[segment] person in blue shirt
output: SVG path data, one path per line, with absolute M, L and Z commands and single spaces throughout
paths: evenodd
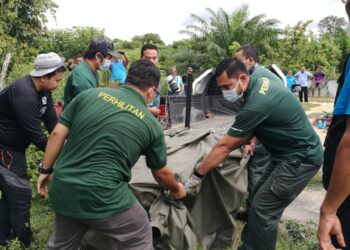
M 345 70 L 343 86 L 339 85 L 340 91 L 338 90 L 339 95 L 336 101 L 333 113 L 333 119 L 337 119 L 337 123 L 343 123 L 337 126 L 340 129 L 345 130 L 342 137 L 338 139 L 339 145 L 334 145 L 336 152 L 335 157 L 333 159 L 333 167 L 328 171 L 324 171 L 324 180 L 328 178 L 329 184 L 327 190 L 326 197 L 321 207 L 320 218 L 318 233 L 321 249 L 331 249 L 333 248 L 328 248 L 330 244 L 334 244 L 337 248 L 341 247 L 341 249 L 350 249 L 350 227 L 349 223 L 350 219 L 350 138 L 350 76 L 349 72 L 350 66 L 350 61 L 349 58 Z M 330 144 L 327 140 L 335 140 L 335 134 L 330 133 L 330 131 L 336 130 L 332 123 L 325 143 L 326 148 L 325 155 L 325 159 L 332 157 L 326 153 Z M 334 237 L 331 242 L 330 236 Z
M 292 91 L 292 85 L 296 84 L 297 82 L 296 78 L 293 75 L 293 71 L 292 69 L 288 69 L 286 77 L 287 83 L 287 88 Z
M 125 81 L 127 73 L 127 69 L 126 71 L 129 61 L 129 59 L 125 52 L 120 50 L 118 52 L 121 54 L 122 58 L 114 58 L 114 61 L 112 62 L 111 69 L 111 75 L 110 80 L 114 82 L 118 82 L 121 86 L 122 85 L 126 82 Z
M 325 143 L 323 174 L 323 182 L 328 191 L 320 209 L 320 217 L 318 231 L 318 238 L 321 250 L 332 249 L 350 249 L 350 158 L 350 76 L 349 72 L 350 68 L 350 53 L 347 59 L 346 65 L 338 81 L 339 82 L 332 121 L 329 128 Z M 345 7 L 347 14 L 350 20 L 350 0 L 346 0 Z

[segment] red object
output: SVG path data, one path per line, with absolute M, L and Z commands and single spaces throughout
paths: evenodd
M 61 102 L 55 102 L 54 105 L 54 107 L 56 115 L 57 120 L 59 119 L 63 111 L 63 106 Z
M 166 108 L 166 104 L 160 104 L 159 109 L 160 109 L 160 113 L 159 116 L 166 116 L 167 115 Z

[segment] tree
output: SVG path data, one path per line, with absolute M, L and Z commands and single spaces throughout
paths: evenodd
M 46 14 L 49 13 L 54 16 L 57 5 L 51 0 L 2 0 L 0 3 L 0 35 L 2 38 L 0 44 L 0 56 L 7 52 L 12 52 L 14 58 L 24 58 L 31 57 L 37 53 L 38 49 L 40 49 L 40 42 L 43 36 L 45 36 L 47 31 L 45 24 L 47 23 L 47 19 Z
M 326 38 L 320 39 L 322 40 L 317 39 L 313 32 L 307 29 L 308 25 L 313 21 L 310 20 L 305 22 L 299 22 L 294 26 L 288 26 L 283 30 L 282 35 L 279 41 L 278 49 L 271 48 L 267 54 L 268 56 L 266 61 L 269 63 L 277 63 L 285 72 L 289 67 L 295 71 L 299 70 L 301 66 L 305 66 L 307 70 L 313 71 L 317 65 L 323 66 L 329 74 L 336 65 L 338 65 L 341 52 L 339 48 L 332 39 Z
M 319 24 L 318 22 L 319 31 L 320 29 L 320 34 L 321 36 L 325 34 L 326 33 L 328 33 L 332 35 L 335 35 L 339 29 L 345 29 L 346 26 L 346 22 L 344 18 L 331 15 L 332 16 L 328 16 L 320 20 Z
M 54 30 L 49 32 L 47 36 L 46 41 L 43 45 L 43 51 L 48 52 L 53 51 L 66 58 L 70 58 L 75 56 L 79 53 L 84 54 L 89 44 L 90 40 L 94 39 L 98 37 L 104 36 L 104 30 L 100 30 L 92 27 L 74 27 L 70 29 L 60 30 Z
M 139 36 L 134 36 L 131 40 L 134 42 L 140 42 L 141 44 L 148 43 L 152 43 L 158 45 L 164 45 L 164 43 L 160 37 L 159 34 L 151 33 L 146 33 L 146 34 Z
M 214 50 L 219 54 L 224 55 L 229 55 L 229 46 L 234 42 L 241 44 L 251 43 L 258 47 L 262 47 L 263 44 L 268 43 L 276 43 L 279 32 L 277 25 L 280 22 L 275 19 L 266 19 L 265 15 L 259 15 L 249 19 L 248 5 L 242 5 L 242 7 L 238 8 L 231 14 L 221 9 L 217 13 L 210 9 L 207 9 L 210 15 L 209 21 L 196 15 L 192 14 L 190 15 L 198 22 L 198 26 L 194 24 L 187 26 L 187 30 L 182 32 L 189 35 L 194 38 L 202 37 L 206 38 L 204 42 L 208 42 L 208 48 Z
M 324 18 L 320 21 L 318 25 L 320 29 L 321 39 L 326 40 L 335 45 L 340 49 L 341 53 L 340 58 L 340 62 L 338 66 L 338 71 L 342 70 L 344 64 L 350 49 L 350 42 L 348 34 L 347 29 L 349 29 L 349 25 L 347 25 L 345 20 L 346 19 L 333 16 L 329 16 Z
M 259 15 L 249 18 L 248 5 L 244 5 L 230 13 L 229 13 L 220 8 L 217 13 L 210 9 L 206 9 L 209 13 L 210 18 L 207 20 L 195 14 L 191 14 L 191 17 L 195 20 L 194 24 L 188 26 L 182 33 L 186 34 L 196 41 L 196 49 L 197 49 L 204 54 L 210 54 L 206 57 L 211 61 L 211 65 L 214 66 L 221 57 L 232 56 L 232 48 L 241 45 L 249 43 L 255 45 L 262 55 L 266 50 L 266 44 L 270 44 L 270 46 L 277 46 L 277 38 L 280 31 L 277 27 L 278 21 L 275 19 L 266 19 L 265 15 Z
M 57 5 L 51 0 L 0 0 L 0 58 L 5 58 L 11 53 L 11 61 L 8 72 L 10 72 L 15 64 L 26 64 L 32 61 L 37 54 L 41 47 L 42 38 L 47 34 L 46 24 L 47 20 L 46 14 L 49 13 L 54 16 Z M 2 68 L 3 61 L 0 59 L 0 65 Z

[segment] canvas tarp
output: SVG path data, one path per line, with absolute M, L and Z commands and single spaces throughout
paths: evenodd
M 142 156 L 132 170 L 132 178 L 130 182 L 130 186 L 137 198 L 148 213 L 152 227 L 155 249 L 196 249 L 201 243 L 204 249 L 222 249 L 229 246 L 233 243 L 235 227 L 234 216 L 247 189 L 247 174 L 246 165 L 249 158 L 243 156 L 241 148 L 233 151 L 225 161 L 217 168 L 205 176 L 200 188 L 190 195 L 183 201 L 172 201 L 167 192 L 156 183 Z M 184 182 L 190 176 L 194 169 L 199 166 L 208 154 L 215 143 L 224 135 L 226 131 L 213 131 L 201 129 L 185 130 L 175 133 L 170 133 L 166 136 L 168 160 L 168 165 L 176 175 L 179 181 Z M 91 249 L 118 249 L 115 242 L 105 238 L 98 233 L 89 231 L 84 239 L 84 245 Z

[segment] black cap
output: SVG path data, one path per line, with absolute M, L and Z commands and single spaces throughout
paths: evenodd
M 114 57 L 118 57 L 122 55 L 118 52 L 113 50 L 113 44 L 111 40 L 107 38 L 103 37 L 100 38 L 97 38 L 93 40 L 91 40 L 88 49 L 88 51 L 94 52 L 95 53 L 100 52 L 104 57 L 108 54 Z

